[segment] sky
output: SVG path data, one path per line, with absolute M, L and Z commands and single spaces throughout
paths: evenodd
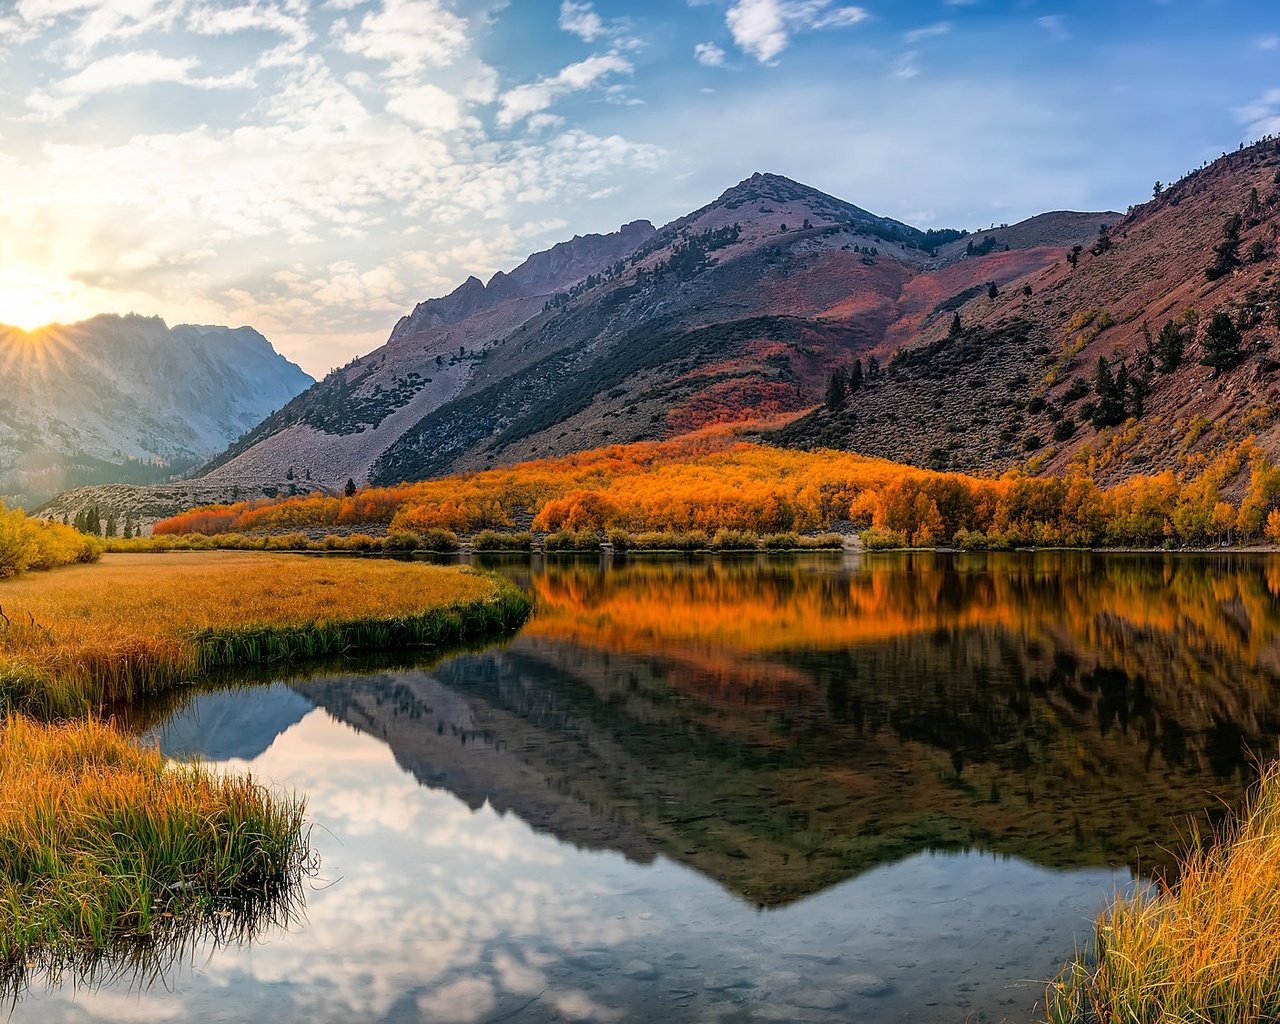
M 659 225 L 708 202 L 753 171 L 774 171 L 918 227 L 985 227 L 1052 209 L 1122 210 L 1149 197 L 1155 179 L 1169 181 L 1244 141 L 1280 130 L 1280 4 L 1265 0 L 668 0 L 0 0 L 0 321 L 29 328 L 104 312 L 158 314 L 170 321 L 254 326 L 314 376 L 381 345 L 399 316 L 475 274 L 483 279 L 562 239 L 646 218 Z

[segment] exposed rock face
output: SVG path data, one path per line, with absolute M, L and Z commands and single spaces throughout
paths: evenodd
M 55 325 L 30 333 L 0 325 L 0 366 L 4 366 L 0 402 L 0 494 L 30 502 L 77 483 L 159 479 L 211 456 L 313 383 L 301 369 L 275 352 L 266 339 L 254 329 L 188 325 L 169 327 L 160 318 L 103 315 L 72 325 Z

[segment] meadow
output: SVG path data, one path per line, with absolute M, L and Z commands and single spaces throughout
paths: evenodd
M 265 553 L 178 553 L 161 556 L 109 555 L 98 565 L 70 567 L 0 582 L 0 702 L 10 708 L 45 715 L 75 715 L 115 702 L 126 702 L 187 681 L 214 669 L 335 655 L 357 650 L 392 649 L 450 642 L 511 629 L 525 618 L 529 602 L 512 586 L 473 570 L 380 560 L 332 559 Z
M 1246 440 L 1215 459 L 1189 462 L 1180 474 L 1137 475 L 1105 488 L 1080 469 L 1066 476 L 1039 477 L 1021 471 L 995 478 L 934 471 L 841 451 L 800 452 L 753 444 L 721 429 L 669 441 L 619 445 L 514 466 L 391 487 L 367 487 L 350 496 L 319 495 L 202 507 L 158 522 L 153 531 L 159 537 L 203 535 L 262 536 L 352 527 L 395 538 L 425 537 L 531 529 L 555 535 L 662 534 L 749 534 L 759 538 L 822 531 L 846 521 L 861 531 L 867 548 L 931 547 L 948 543 L 967 549 L 1004 549 L 1029 545 L 1088 547 L 1117 546 L 1153 547 L 1251 541 L 1280 542 L 1280 471 L 1252 439 Z

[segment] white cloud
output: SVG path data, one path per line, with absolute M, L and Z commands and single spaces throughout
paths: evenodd
M 191 74 L 200 65 L 196 59 L 167 57 L 153 51 L 139 51 L 109 56 L 95 62 L 73 75 L 57 82 L 47 91 L 31 93 L 27 98 L 27 106 L 40 117 L 52 119 L 63 117 L 93 96 L 129 88 L 164 83 L 177 83 L 200 88 L 222 88 L 248 85 L 252 77 L 245 71 L 229 76 L 200 78 Z
M 605 35 L 606 30 L 604 22 L 591 3 L 574 0 L 563 0 L 560 10 L 559 21 L 560 28 L 578 36 L 587 42 L 591 42 Z
M 897 58 L 891 66 L 891 72 L 893 76 L 902 79 L 910 79 L 916 77 L 919 73 L 919 68 L 916 62 L 917 55 L 916 51 L 908 51 Z
M 456 96 L 437 85 L 427 83 L 414 86 L 395 93 L 386 105 L 387 110 L 429 131 L 445 132 L 456 130 L 463 125 L 464 119 L 462 104 Z
M 500 108 L 495 119 L 500 127 L 509 127 L 531 115 L 547 109 L 564 96 L 589 88 L 607 76 L 614 74 L 630 74 L 634 69 L 630 61 L 615 52 L 593 56 L 564 68 L 555 75 L 541 79 L 536 82 L 518 86 L 502 95 Z
M 1246 127 L 1249 139 L 1253 139 L 1265 135 L 1280 134 L 1280 87 L 1266 90 L 1257 100 L 1235 111 L 1238 119 Z
M 446 66 L 453 63 L 469 46 L 467 21 L 445 7 L 442 0 L 382 0 L 378 9 L 365 15 L 356 30 L 338 26 L 338 45 L 346 52 L 363 56 L 386 64 L 390 73 L 403 76 L 413 74 L 428 66 Z
M 736 0 L 726 13 L 726 21 L 735 42 L 739 47 L 762 63 L 772 63 L 786 47 L 795 32 L 853 26 L 870 17 L 864 8 L 853 6 L 832 6 L 832 0 Z
M 943 36 L 949 34 L 952 29 L 951 23 L 943 21 L 906 32 L 903 37 L 907 43 L 915 43 L 929 39 Z
M 1262 50 L 1267 51 L 1275 50 L 1280 47 L 1280 35 L 1269 35 L 1257 39 L 1257 47 Z
M 1054 39 L 1064 41 L 1070 38 L 1070 34 L 1066 26 L 1066 19 L 1060 15 L 1048 15 L 1037 18 L 1037 25 Z
M 727 55 L 723 48 L 712 42 L 705 42 L 694 45 L 694 56 L 696 61 L 706 67 L 723 67 L 726 62 Z

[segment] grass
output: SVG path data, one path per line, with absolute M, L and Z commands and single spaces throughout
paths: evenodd
M 71 567 L 0 582 L 0 706 L 46 717 L 71 715 L 155 693 L 219 668 L 267 664 L 367 650 L 407 648 L 500 633 L 522 623 L 530 603 L 513 585 L 470 569 L 371 559 L 329 559 L 265 553 L 181 553 L 164 555 L 107 555 L 99 565 Z
M 224 777 L 193 764 L 176 765 L 99 721 L 44 726 L 21 716 L 10 716 L 0 729 L 0 979 L 14 995 L 34 968 L 54 978 L 64 969 L 103 974 L 130 963 L 137 969 L 190 942 L 197 932 L 223 940 L 251 938 L 269 925 L 285 923 L 296 908 L 302 881 L 313 865 L 303 824 L 303 802 L 270 794 L 249 777 Z
M 1133 896 L 1118 899 L 1097 921 L 1093 947 L 1087 956 L 1071 962 L 1046 992 L 1046 1017 L 1051 1024 L 1123 1023 L 1128 1024 L 1249 1024 L 1280 1019 L 1280 764 L 1267 767 L 1238 820 L 1211 845 L 1197 847 L 1186 859 L 1175 885 L 1153 885 Z

